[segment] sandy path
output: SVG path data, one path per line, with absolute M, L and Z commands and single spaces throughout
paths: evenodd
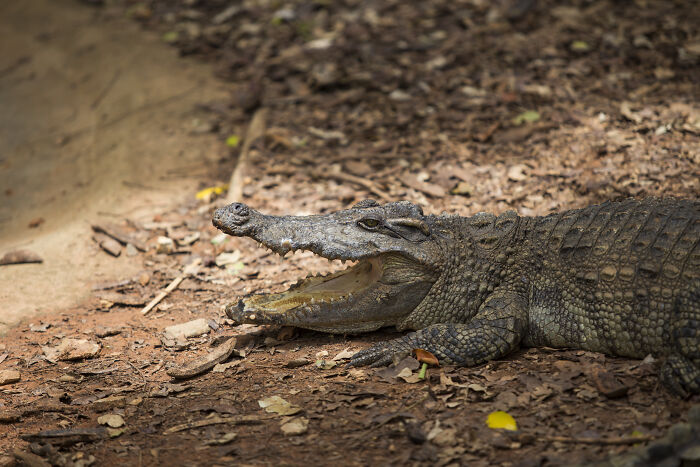
M 112 259 L 96 250 L 90 239 L 89 223 L 102 219 L 111 220 L 127 217 L 146 220 L 155 207 L 176 203 L 195 189 L 193 176 L 204 174 L 221 152 L 213 136 L 192 135 L 191 129 L 196 115 L 195 104 L 224 96 L 223 85 L 214 81 L 208 67 L 179 57 L 154 34 L 142 31 L 135 23 L 105 9 L 96 10 L 71 0 L 28 0 L 20 2 L 0 2 L 0 148 L 0 255 L 16 247 L 29 248 L 44 257 L 44 264 L 0 267 L 0 330 L 38 313 L 56 312 L 76 303 L 89 293 L 92 281 L 128 277 L 137 267 L 127 258 Z M 31 219 L 44 218 L 39 228 L 28 228 Z

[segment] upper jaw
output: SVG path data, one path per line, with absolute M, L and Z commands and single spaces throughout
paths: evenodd
M 353 219 L 341 212 L 326 215 L 306 216 L 282 216 L 264 215 L 241 203 L 234 203 L 215 211 L 212 221 L 213 225 L 223 232 L 233 236 L 247 236 L 254 239 L 264 246 L 283 256 L 291 251 L 310 251 L 327 259 L 360 260 L 376 256 L 383 251 L 371 241 L 357 238 L 358 232 Z
M 254 239 L 262 245 L 281 255 L 296 251 L 310 251 L 325 258 L 356 261 L 375 257 L 383 253 L 397 252 L 425 264 L 431 263 L 431 256 L 425 243 L 413 243 L 363 230 L 356 225 L 363 214 L 357 208 L 323 215 L 301 216 L 275 216 L 262 214 L 241 203 L 234 203 L 215 211 L 212 221 L 217 228 L 232 236 L 246 236 Z

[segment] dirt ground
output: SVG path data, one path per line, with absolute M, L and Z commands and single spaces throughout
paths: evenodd
M 200 118 L 207 117 L 197 110 L 196 103 L 226 96 L 226 84 L 214 79 L 208 66 L 179 59 L 176 52 L 163 45 L 158 35 L 141 32 L 138 26 L 121 14 L 102 13 L 71 0 L 52 1 L 32 0 L 19 2 L 2 2 L 0 9 L 0 159 L 0 256 L 10 249 L 27 248 L 44 258 L 43 264 L 0 268 L 0 333 L 26 317 L 71 306 L 90 296 L 89 282 L 97 277 L 135 274 L 141 266 L 130 260 L 104 258 L 90 250 L 91 222 L 129 217 L 148 220 L 165 206 L 171 206 L 188 197 L 200 182 L 189 174 L 208 174 L 225 146 L 213 136 L 194 132 Z
M 0 465 L 46 461 L 58 465 L 258 465 L 262 464 L 417 465 L 568 465 L 599 461 L 660 437 L 700 399 L 679 400 L 659 384 L 654 358 L 637 361 L 576 350 L 528 349 L 479 367 L 429 369 L 427 379 L 413 383 L 414 361 L 389 369 L 345 369 L 346 354 L 397 334 L 390 330 L 357 336 L 334 336 L 301 330 L 230 326 L 221 307 L 247 293 L 284 289 L 310 271 L 327 272 L 341 266 L 305 253 L 283 259 L 257 248 L 251 240 L 222 237 L 210 224 L 212 210 L 226 203 L 221 196 L 194 196 L 200 188 L 224 186 L 237 162 L 253 114 L 266 109 L 265 135 L 253 143 L 244 175 L 243 200 L 264 213 L 305 214 L 332 211 L 365 198 L 412 200 L 430 213 L 516 210 L 526 216 L 632 196 L 677 196 L 697 199 L 700 194 L 700 45 L 698 12 L 683 2 L 640 1 L 520 2 L 449 1 L 229 2 L 210 0 L 72 3 L 71 18 L 86 18 L 74 27 L 95 28 L 107 34 L 126 31 L 130 41 L 164 41 L 182 55 L 182 67 L 208 67 L 219 79 L 199 86 L 225 86 L 226 95 L 192 95 L 149 140 L 179 142 L 185 133 L 217 142 L 218 156 L 180 167 L 182 197 L 159 202 L 134 197 L 145 209 L 112 211 L 114 215 L 60 213 L 78 219 L 75 256 L 93 258 L 113 269 L 78 282 L 89 297 L 68 307 L 48 307 L 48 313 L 9 330 L 0 344 L 0 375 L 21 377 L 0 387 Z M 212 369 L 185 380 L 169 376 L 230 347 L 236 337 L 234 355 Z M 122 242 L 120 257 L 112 258 L 92 237 L 91 224 Z M 493 430 L 485 424 L 488 414 L 505 410 L 517 421 L 518 431 Z M 4 284 L 28 270 L 37 275 L 48 263 L 0 267 Z M 178 285 L 149 314 L 140 310 L 171 283 Z M 178 336 L 169 326 L 193 321 L 191 337 Z M 29 219 L 12 225 L 27 236 Z M 115 167 L 103 179 L 112 181 L 125 167 Z M 25 215 L 16 205 L 5 216 Z M 104 146 L 93 157 L 109 158 Z

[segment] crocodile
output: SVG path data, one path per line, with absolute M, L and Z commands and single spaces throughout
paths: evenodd
M 510 211 L 501 214 L 479 213 L 466 218 L 455 215 L 424 215 L 421 207 L 404 200 L 381 205 L 373 200 L 363 200 L 351 208 L 327 214 L 304 216 L 267 216 L 239 202 L 215 210 L 212 224 L 229 235 L 249 237 L 279 254 L 306 249 L 329 260 L 339 259 L 355 262 L 347 269 L 324 276 L 307 276 L 285 292 L 250 295 L 226 307 L 226 314 L 236 323 L 287 325 L 333 333 L 361 333 L 387 326 L 413 331 L 390 341 L 378 343 L 353 355 L 349 365 L 384 366 L 418 348 L 432 352 L 441 362 L 469 367 L 506 356 L 520 347 L 542 346 L 588 350 L 615 356 L 643 358 L 649 354 L 660 360 L 660 378 L 670 390 L 682 396 L 700 393 L 700 201 L 650 198 L 642 200 L 628 199 L 537 217 L 524 217 Z

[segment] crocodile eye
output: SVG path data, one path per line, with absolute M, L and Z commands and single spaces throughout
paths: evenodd
M 365 228 L 372 229 L 373 229 L 379 226 L 380 222 L 375 219 L 370 218 L 366 219 L 363 219 L 358 222 L 360 226 Z

